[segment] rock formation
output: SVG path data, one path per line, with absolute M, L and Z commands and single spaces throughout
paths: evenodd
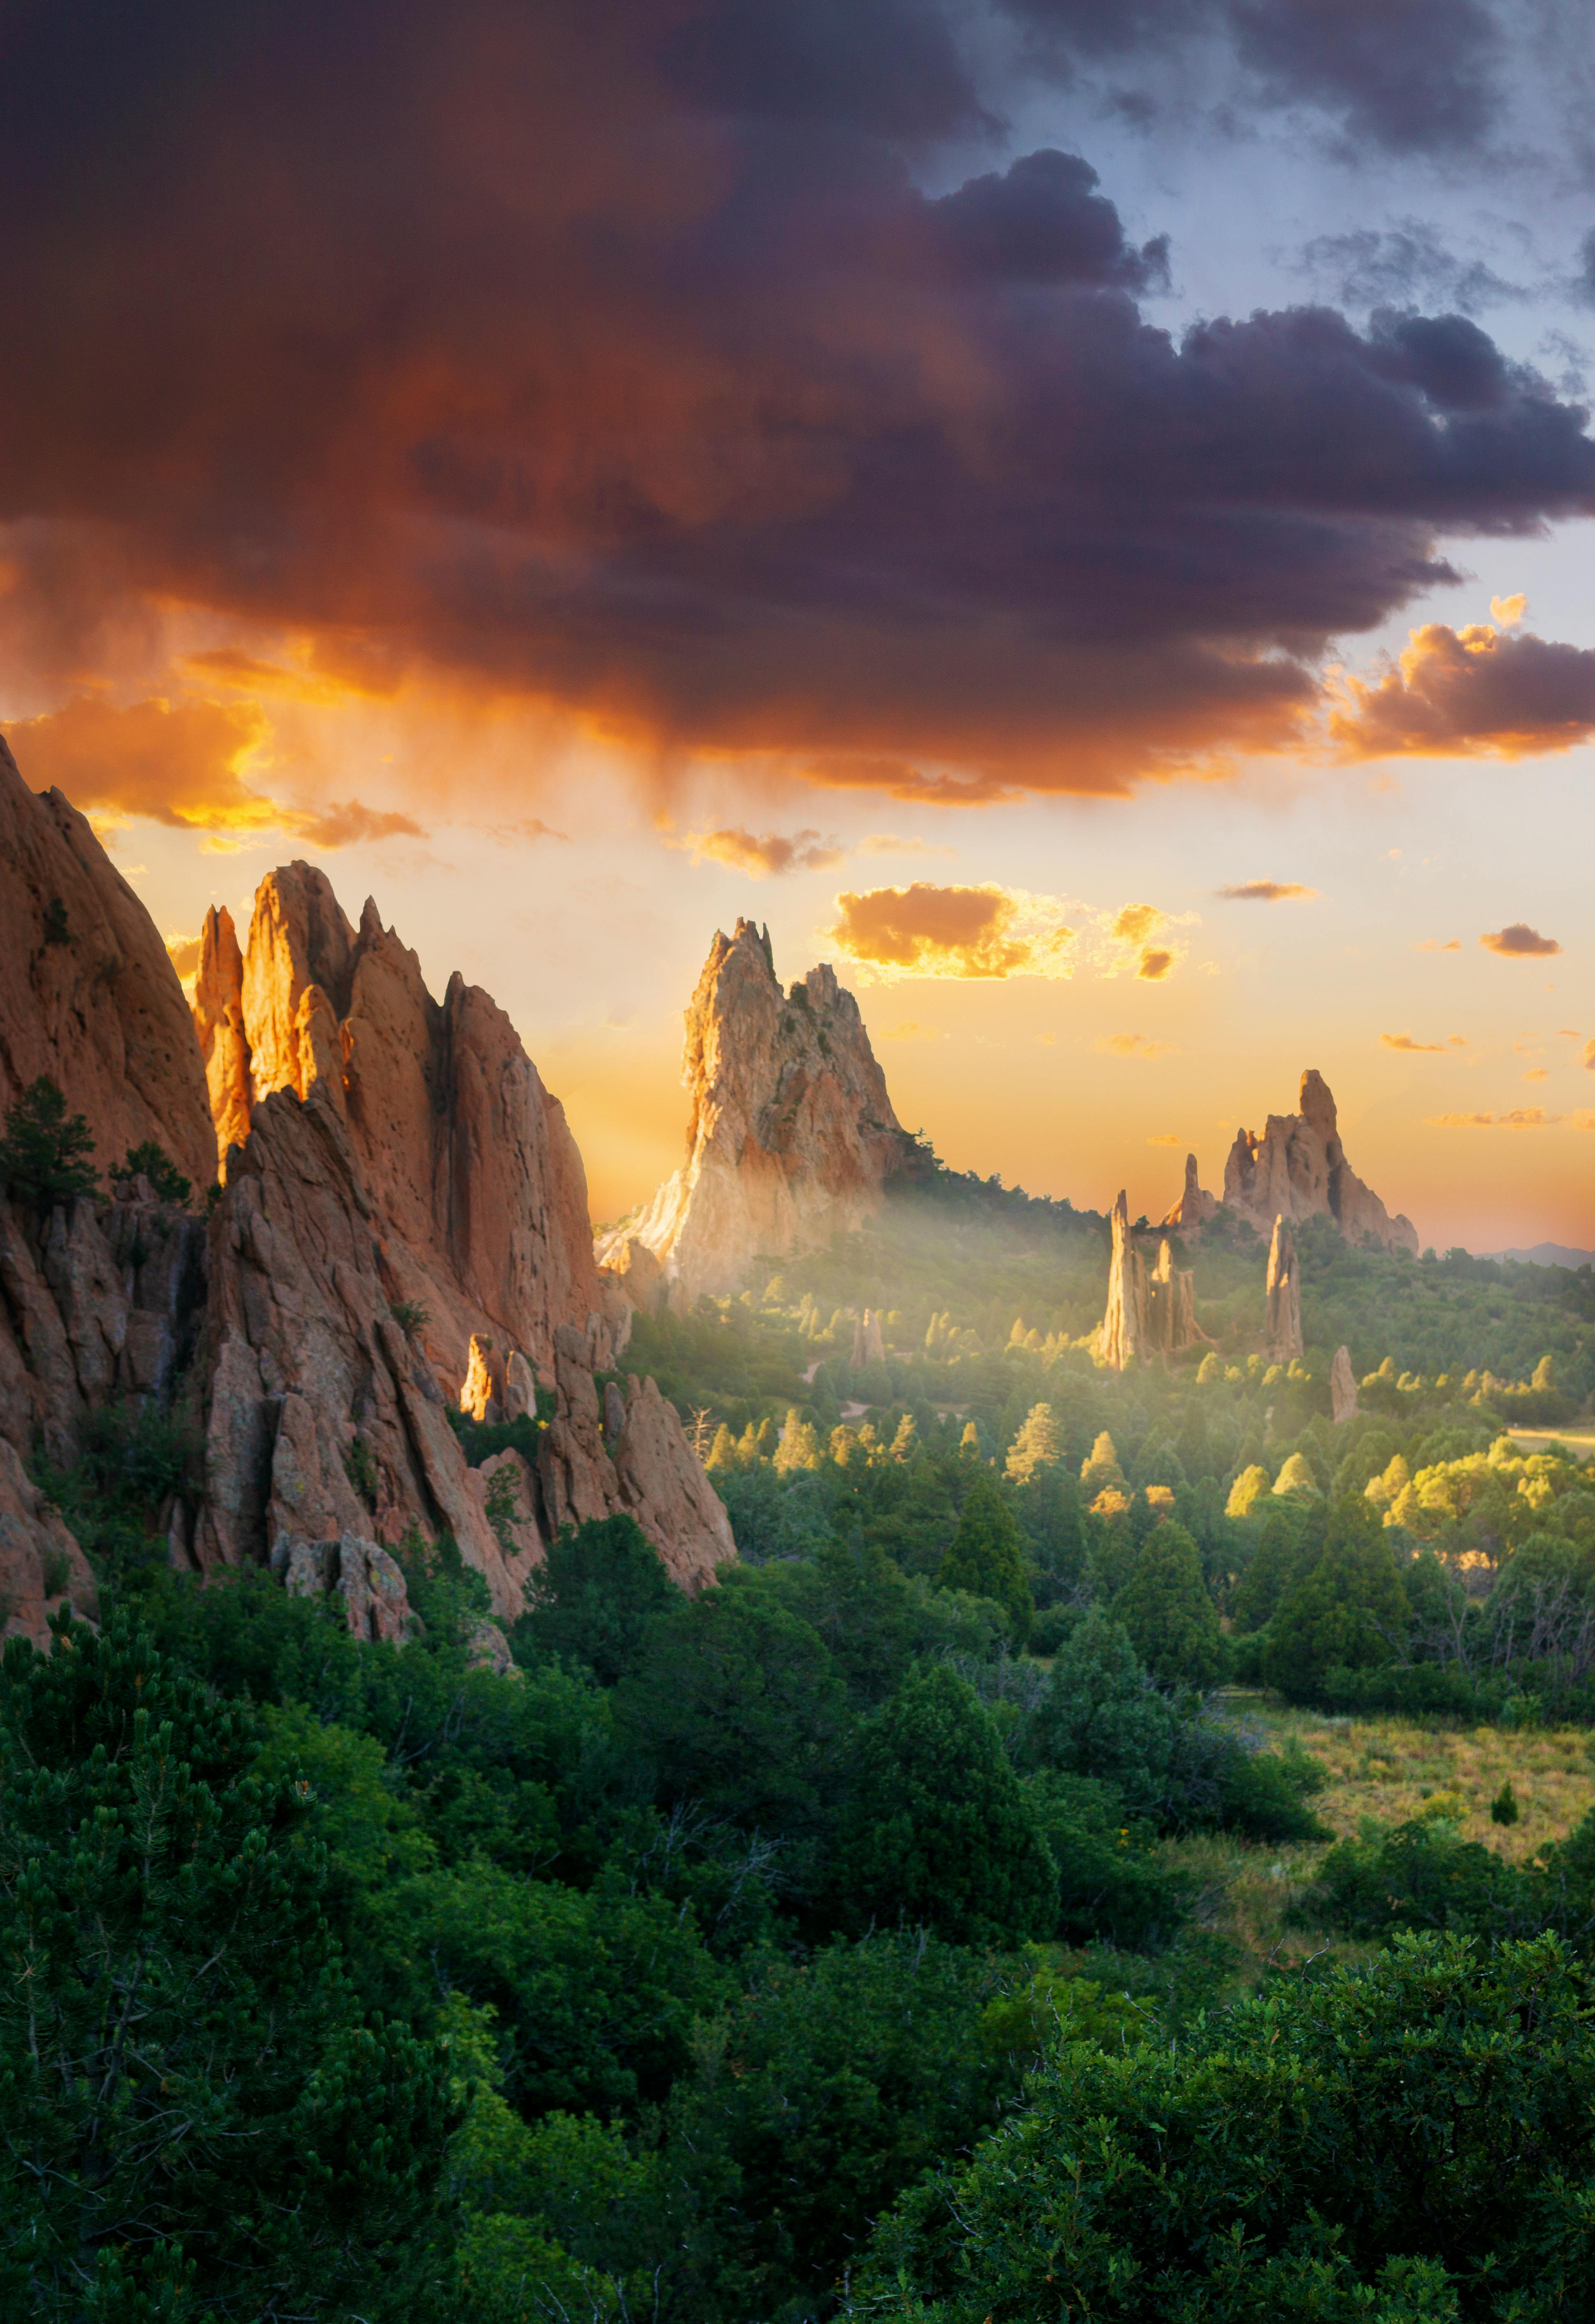
M 693 1101 L 685 1161 L 641 1213 L 610 1233 L 599 1249 L 602 1263 L 632 1266 L 627 1246 L 638 1242 L 655 1256 L 666 1277 L 694 1296 L 735 1289 L 754 1259 L 807 1250 L 862 1222 L 879 1209 L 885 1183 L 901 1165 L 906 1145 L 855 1001 L 827 964 L 815 967 L 785 995 L 774 974 L 769 934 L 741 919 L 732 938 L 717 932 L 687 1017 L 683 1078 Z
M 1266 1304 L 1265 1350 L 1271 1362 L 1286 1363 L 1304 1355 L 1300 1304 L 1300 1286 L 1294 1238 L 1282 1214 L 1275 1219 L 1266 1277 Z
M 1096 1340 L 1099 1355 L 1108 1368 L 1120 1371 L 1137 1366 L 1151 1354 L 1176 1355 L 1208 1339 L 1195 1320 L 1193 1273 L 1175 1268 L 1170 1241 L 1161 1239 L 1157 1264 L 1150 1275 L 1129 1227 L 1126 1193 L 1121 1189 L 1110 1215 L 1112 1245 L 1106 1312 Z
M 1162 1225 L 1178 1230 L 1184 1236 L 1194 1235 L 1212 1217 L 1218 1207 L 1217 1199 L 1199 1185 L 1197 1157 L 1191 1152 L 1185 1158 L 1184 1187 L 1181 1195 L 1164 1218 Z
M 880 1316 L 874 1310 L 866 1307 L 861 1318 L 855 1318 L 851 1361 L 854 1368 L 885 1360 L 885 1348 Z
M 1337 1425 L 1356 1416 L 1359 1409 L 1358 1392 L 1347 1346 L 1338 1348 L 1332 1361 L 1330 1378 L 1332 1424 Z
M 28 1636 L 37 1646 L 48 1645 L 47 1617 L 69 1600 L 76 1612 L 96 1618 L 98 1611 L 97 1591 L 89 1565 L 74 1536 L 43 1493 L 29 1480 L 15 1446 L 0 1437 L 0 1600 L 5 1634 Z
M 1129 1231 L 1126 1192 L 1121 1189 L 1111 1213 L 1111 1256 L 1106 1311 L 1098 1339 L 1099 1352 L 1106 1367 L 1121 1371 L 1139 1363 L 1148 1351 L 1147 1324 L 1147 1284 L 1145 1261 Z
M 28 789 L 4 740 L 0 740 L 0 1118 L 30 1083 L 46 1074 L 62 1089 L 71 1111 L 84 1115 L 95 1138 L 94 1163 L 103 1173 L 145 1140 L 155 1139 L 198 1187 L 215 1178 L 217 1163 L 203 1068 L 196 1052 L 181 989 L 163 944 L 142 902 L 114 868 L 82 816 L 55 789 L 37 797 Z
M 600 1404 L 583 1338 L 567 1325 L 556 1333 L 556 1414 L 539 1441 L 539 1477 L 551 1535 L 565 1526 L 628 1512 L 658 1549 L 667 1570 L 679 1585 L 694 1591 L 710 1578 L 718 1564 L 734 1558 L 736 1550 L 725 1511 L 685 1436 L 678 1416 L 652 1379 L 632 1375 L 624 1394 L 611 1381 Z
M 1167 1355 L 1177 1354 L 1208 1339 L 1195 1320 L 1193 1271 L 1175 1268 L 1170 1242 L 1161 1240 L 1157 1262 L 1147 1284 L 1146 1332 L 1149 1349 Z
M 213 911 L 205 923 L 194 1012 L 220 1144 L 236 1144 L 263 1100 L 283 1090 L 303 1100 L 320 1086 L 343 1126 L 381 1253 L 390 1299 L 426 1309 L 428 1343 L 444 1374 L 457 1379 L 477 1332 L 549 1369 L 556 1325 L 603 1314 L 604 1298 L 593 1257 L 583 1165 L 558 1101 L 548 1093 L 510 1021 L 485 993 L 454 975 L 439 1005 L 426 991 L 418 962 L 367 901 L 355 931 L 320 871 L 298 862 L 269 874 L 258 889 L 247 945 L 240 954 L 228 915 Z
M 1268 1118 L 1263 1136 L 1239 1130 L 1225 1167 L 1224 1206 L 1265 1233 L 1278 1216 L 1293 1224 L 1313 1216 L 1329 1216 L 1354 1246 L 1369 1233 L 1388 1250 L 1400 1247 L 1418 1252 L 1417 1231 L 1404 1214 L 1392 1218 L 1378 1197 L 1351 1170 L 1339 1137 L 1335 1101 L 1320 1074 L 1310 1068 L 1302 1076 L 1298 1113 Z

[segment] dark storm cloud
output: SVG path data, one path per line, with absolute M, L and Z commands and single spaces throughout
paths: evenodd
M 1447 245 L 1434 224 L 1410 218 L 1386 230 L 1361 229 L 1315 237 L 1303 248 L 1301 271 L 1324 286 L 1340 303 L 1360 310 L 1377 307 L 1443 304 L 1470 316 L 1489 307 L 1526 300 L 1533 294 L 1526 286 L 1508 281 L 1480 259 L 1461 257 Z
M 0 550 L 23 576 L 0 613 L 58 644 L 62 676 L 141 599 L 193 604 L 312 641 L 310 668 L 381 692 L 414 669 L 556 703 L 662 747 L 770 753 L 826 782 L 978 798 L 1013 786 L 1114 789 L 1141 770 L 1289 742 L 1318 702 L 1316 655 L 1447 577 L 1444 536 L 1525 531 L 1595 504 L 1595 459 L 1582 417 L 1464 318 L 1378 314 L 1364 333 L 1320 306 L 1200 325 L 1176 342 L 1135 303 L 1162 276 L 1163 239 L 1135 247 L 1083 159 L 1048 150 L 1000 163 L 962 21 L 917 0 L 679 0 L 594 6 L 242 4 L 120 11 L 56 5 L 3 20 L 10 135 L 0 143 L 0 297 L 12 328 L 0 385 Z M 917 189 L 917 160 L 942 138 L 992 158 L 938 200 Z
M 1502 109 L 1499 75 L 1505 41 L 1497 15 L 1479 0 L 1001 0 L 1006 13 L 1023 27 L 1041 54 L 1057 64 L 1125 68 L 1201 41 L 1227 52 L 1240 77 L 1235 93 L 1271 107 L 1308 107 L 1323 115 L 1348 142 L 1399 152 L 1438 154 L 1472 150 L 1489 134 Z M 1136 91 L 1119 88 L 1116 109 L 1133 118 Z

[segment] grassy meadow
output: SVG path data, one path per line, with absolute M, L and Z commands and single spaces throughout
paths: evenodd
M 1232 1712 L 1261 1726 L 1271 1747 L 1295 1739 L 1323 1765 L 1328 1781 L 1312 1803 L 1315 1814 L 1335 1840 L 1354 1836 L 1371 1821 L 1388 1827 L 1423 1817 L 1444 1818 L 1464 1840 L 1480 1841 L 1513 1859 L 1526 1858 L 1554 1840 L 1563 1839 L 1595 1804 L 1595 1738 L 1587 1729 L 1452 1729 L 1384 1717 L 1330 1717 L 1239 1695 L 1230 1702 Z M 1240 1944 L 1253 1961 L 1285 1967 L 1323 1950 L 1351 1960 L 1372 1948 L 1294 1923 L 1290 1914 L 1310 1886 L 1332 1840 L 1307 1846 L 1271 1846 L 1218 1831 L 1164 1842 L 1169 1856 L 1202 1883 L 1201 1924 Z M 1503 1827 L 1491 1820 L 1490 1804 L 1509 1780 L 1518 1805 L 1518 1821 Z

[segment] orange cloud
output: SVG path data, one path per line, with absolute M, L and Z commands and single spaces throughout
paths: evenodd
M 1481 934 L 1479 939 L 1480 945 L 1499 955 L 1518 958 L 1546 957 L 1560 954 L 1562 947 L 1558 940 L 1544 936 L 1525 923 L 1514 923 L 1497 931 Z
M 1542 1067 L 1535 1067 L 1526 1072 L 1522 1077 L 1525 1083 L 1536 1083 L 1543 1082 L 1549 1078 L 1548 1069 Z
M 1447 1044 L 1439 1042 L 1423 1042 L 1415 1040 L 1407 1033 L 1397 1034 L 1382 1033 L 1379 1037 L 1382 1045 L 1394 1051 L 1415 1054 L 1444 1054 Z
M 1461 940 L 1455 938 L 1443 942 L 1434 939 L 1424 939 L 1416 944 L 1414 948 L 1420 951 L 1454 953 L 1461 951 Z
M 889 888 L 837 896 L 838 920 L 825 933 L 849 958 L 867 967 L 880 982 L 901 977 L 1001 979 L 1018 975 L 1065 978 L 1072 973 L 1073 930 L 1063 923 L 1059 900 L 993 886 L 940 886 L 917 881 L 905 889 Z
M 1341 706 L 1332 709 L 1327 731 L 1341 755 L 1356 761 L 1394 755 L 1520 757 L 1575 747 L 1595 733 L 1595 651 L 1477 624 L 1459 630 L 1433 622 L 1413 631 L 1397 664 L 1371 684 L 1343 672 L 1331 679 Z
M 1162 1133 L 1149 1136 L 1147 1140 L 1148 1144 L 1154 1147 L 1177 1148 L 1185 1142 L 1179 1135 L 1172 1133 Z
M 1149 1062 L 1176 1052 L 1174 1045 L 1150 1039 L 1138 1033 L 1127 1032 L 1101 1037 L 1094 1045 L 1098 1052 Z
M 1139 945 L 1162 925 L 1164 915 L 1157 908 L 1144 903 L 1128 905 L 1121 908 L 1114 919 L 1111 933 L 1119 940 Z
M 1535 1130 L 1554 1126 L 1562 1120 L 1563 1116 L 1546 1113 L 1543 1109 L 1536 1107 L 1515 1110 L 1499 1113 L 1480 1112 L 1454 1112 L 1426 1118 L 1428 1126 L 1445 1128 L 1499 1128 L 1516 1130 Z
M 327 848 L 383 837 L 426 835 L 410 816 L 369 809 L 356 798 L 311 810 L 282 803 L 254 788 L 246 776 L 247 762 L 268 745 L 272 731 L 258 704 L 155 696 L 121 707 L 97 695 L 81 694 L 58 710 L 13 725 L 9 738 L 24 777 L 37 788 L 60 788 L 83 812 L 107 821 L 143 816 L 176 828 L 205 831 L 219 851 L 275 828 Z
M 1214 892 L 1221 898 L 1234 900 L 1254 900 L 1272 902 L 1281 900 L 1304 900 L 1315 899 L 1318 891 L 1310 886 L 1296 882 L 1282 882 L 1270 880 L 1256 880 L 1250 881 L 1222 887 Z
M 1137 977 L 1144 981 L 1160 981 L 1166 977 L 1174 964 L 1176 954 L 1169 949 L 1147 947 L 1142 950 L 1137 970 Z
M 1581 1062 L 1586 1070 L 1595 1071 L 1595 1038 L 1591 1038 L 1586 1045 L 1582 1053 Z
M 186 980 L 195 975 L 199 964 L 202 939 L 197 936 L 189 937 L 170 933 L 163 940 L 170 957 L 180 980 Z
M 687 837 L 682 844 L 692 851 L 695 862 L 712 861 L 757 879 L 804 871 L 831 869 L 844 860 L 846 851 L 832 840 L 825 840 L 816 829 L 805 829 L 790 835 L 770 833 L 759 836 L 742 828 L 725 828 Z

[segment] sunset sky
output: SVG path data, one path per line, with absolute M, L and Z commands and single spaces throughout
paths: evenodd
M 1291 1108 L 1304 1065 L 1329 1079 L 1353 1166 L 1434 1244 L 1595 1243 L 1595 946 L 1590 908 L 1594 718 L 1595 23 L 1573 0 L 594 0 L 594 5 L 21 0 L 1 13 L 0 720 L 25 778 L 88 811 L 180 958 L 213 900 L 244 923 L 260 875 L 297 854 L 324 864 L 352 918 L 372 892 L 439 990 L 456 965 L 505 1005 L 577 1130 L 598 1220 L 619 1215 L 680 1157 L 679 1019 L 715 927 L 767 920 L 785 979 L 827 957 L 858 993 L 899 1113 L 952 1163 L 1095 1206 L 1167 1207 L 1190 1147 L 1215 1188 L 1236 1127 Z

